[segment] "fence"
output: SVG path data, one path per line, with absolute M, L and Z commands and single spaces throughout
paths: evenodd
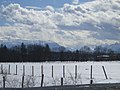
M 27 75 L 26 72 L 26 67 L 27 66 L 23 65 L 21 71 L 22 69 L 22 73 L 23 74 L 19 75 L 18 71 L 19 73 L 18 68 L 19 70 L 18 65 L 15 65 L 14 70 L 15 71 L 14 74 L 11 72 L 13 68 L 12 66 L 12 69 L 10 63 L 7 68 L 8 69 L 4 69 L 4 65 L 2 63 L 1 65 L 1 69 L 0 73 L 2 77 L 0 78 L 2 78 L 1 87 L 6 88 L 10 87 L 8 88 L 12 87 L 10 86 L 17 88 L 17 87 L 21 88 L 32 87 L 41 87 L 46 86 L 45 79 L 47 78 L 51 78 L 53 79 L 52 84 L 49 84 L 50 86 L 55 85 L 60 85 L 62 86 L 72 84 L 70 85 L 74 84 L 72 85 L 82 84 L 81 77 L 79 75 L 78 69 L 78 65 L 75 65 L 74 68 L 74 74 L 73 76 L 70 72 L 70 77 L 66 77 L 66 67 L 64 64 L 61 69 L 62 69 L 62 77 L 55 77 L 54 73 L 55 69 L 56 68 L 52 65 L 50 69 L 51 69 L 51 75 L 49 75 L 49 77 L 44 75 L 44 67 L 42 64 L 39 69 L 42 69 L 39 71 L 41 71 L 39 75 L 37 77 L 35 74 L 35 67 L 33 66 L 30 67 L 32 68 L 28 70 L 31 71 L 31 75 Z M 92 64 L 90 68 L 90 73 L 88 77 L 89 77 L 88 80 L 90 84 L 93 84 L 94 81 L 92 80 L 94 79 L 93 76 L 93 69 Z M 103 71 L 105 76 L 105 79 L 108 79 L 108 77 L 104 66 L 102 66 Z M 15 77 L 20 79 L 20 81 L 16 79 L 17 80 L 9 80 L 8 81 L 9 77 L 13 77 L 11 78 Z M 37 84 L 36 86 L 35 78 L 37 78 Z M 72 82 L 72 83 L 69 82 L 73 81 Z M 66 79 L 67 78 L 69 79 Z M 20 82 L 17 82 L 18 81 Z M 8 85 L 9 84 L 11 85 Z M 16 85 L 17 84 L 19 85 Z

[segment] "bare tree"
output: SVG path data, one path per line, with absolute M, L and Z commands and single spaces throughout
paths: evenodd
M 35 81 L 36 81 L 35 77 L 31 76 L 27 76 L 25 81 L 24 86 L 25 87 L 29 88 L 30 87 L 34 87 L 35 85 Z

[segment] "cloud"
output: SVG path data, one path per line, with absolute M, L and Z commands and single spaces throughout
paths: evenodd
M 72 3 L 73 4 L 78 4 L 79 2 L 79 0 L 73 0 Z
M 41 10 L 43 8 L 32 6 L 26 6 L 27 9 L 32 9 L 37 10 Z
M 54 9 L 52 6 L 46 6 L 46 8 L 45 9 L 50 11 L 54 13 L 55 10 Z
M 11 4 L 6 7 L 3 7 L 2 11 L 1 14 L 2 12 L 4 19 L 5 17 L 8 22 L 16 23 L 14 24 L 18 23 L 30 25 L 38 24 L 42 27 L 49 28 L 55 28 L 54 22 L 53 24 L 52 22 L 47 15 L 45 15 L 42 11 L 38 12 L 40 11 L 36 11 L 32 9 L 29 9 L 31 10 L 22 7 L 18 4 Z
M 47 6 L 43 9 L 39 9 L 31 8 L 27 7 L 27 8 L 22 7 L 18 4 L 10 4 L 7 6 L 2 6 L 0 9 L 0 16 L 6 20 L 9 25 L 10 26 L 6 26 L 0 27 L 0 32 L 1 36 L 0 39 L 5 39 L 9 38 L 7 37 L 8 35 L 11 39 L 20 38 L 18 39 L 38 40 L 43 40 L 47 41 L 50 40 L 58 43 L 61 45 L 68 47 L 78 47 L 84 45 L 95 45 L 108 44 L 112 44 L 116 42 L 120 42 L 120 10 L 120 4 L 119 0 L 93 0 L 95 1 L 91 1 L 80 4 L 75 5 L 73 4 L 64 4 L 64 6 L 60 8 L 55 8 L 51 6 Z

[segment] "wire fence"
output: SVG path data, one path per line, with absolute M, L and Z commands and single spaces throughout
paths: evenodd
M 9 64 L 6 66 L 3 65 L 5 64 L 1 64 L 0 69 L 0 87 L 3 88 L 21 88 L 38 87 L 52 86 L 75 85 L 92 84 L 98 83 L 105 82 L 109 83 L 110 79 L 112 81 L 118 80 L 120 78 L 113 78 L 109 76 L 109 78 L 106 71 L 107 71 L 105 67 L 103 65 L 101 68 L 102 72 L 103 70 L 102 76 L 98 73 L 93 72 L 93 68 L 92 64 L 87 72 L 87 73 L 82 72 L 84 73 L 79 72 L 79 67 L 78 65 L 74 65 L 72 71 L 68 70 L 66 65 L 62 65 L 59 69 L 61 68 L 61 72 L 55 72 L 57 68 L 53 65 L 48 68 L 45 73 L 44 65 L 40 65 L 38 69 L 37 67 L 37 72 L 34 65 L 33 67 L 33 65 L 28 68 L 28 67 L 24 65 L 20 66 L 18 65 L 14 65 L 14 68 Z M 37 73 L 38 71 L 39 69 L 39 74 Z M 48 74 L 47 72 L 48 70 Z

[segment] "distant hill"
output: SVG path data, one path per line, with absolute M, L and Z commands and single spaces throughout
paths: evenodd
M 23 43 L 27 45 L 32 44 L 32 45 L 35 44 L 45 46 L 47 44 L 48 44 L 52 51 L 58 51 L 62 48 L 64 48 L 64 49 L 66 48 L 52 41 L 47 41 L 33 40 L 3 40 L 5 41 L 1 40 L 0 39 L 0 44 L 4 44 L 5 45 L 9 48 L 13 46 L 19 45 L 18 46 L 22 44 L 20 43 Z

